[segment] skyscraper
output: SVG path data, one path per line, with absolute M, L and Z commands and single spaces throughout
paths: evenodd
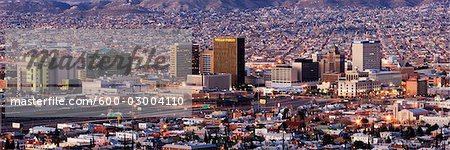
M 363 71 L 366 69 L 381 69 L 381 45 L 380 41 L 376 40 L 378 41 L 354 41 L 352 44 L 352 55 L 353 69 L 357 71 Z
M 298 73 L 297 72 L 298 81 L 303 82 L 318 81 L 319 79 L 319 63 L 317 62 L 313 62 L 313 60 L 311 59 L 295 59 L 292 63 L 292 68 L 294 68 Z
M 196 75 L 200 73 L 200 65 L 199 67 L 200 63 L 200 52 L 199 45 L 197 44 L 193 44 L 192 47 L 192 74 Z
M 323 55 L 320 61 L 320 65 L 319 67 L 321 76 L 328 73 L 344 73 L 345 71 L 345 55 L 340 53 L 337 46 L 334 46 L 332 49 Z
M 192 74 L 192 45 L 191 43 L 187 43 L 183 44 L 176 43 L 169 48 L 171 49 L 170 56 L 170 67 L 169 72 L 172 77 L 179 79 L 186 79 L 188 74 Z
M 214 62 L 213 51 L 211 50 L 204 50 L 204 51 L 200 53 L 200 58 L 199 63 L 200 73 L 203 74 L 209 74 L 213 72 Z
M 0 132 L 2 132 L 1 127 L 2 129 L 4 122 L 3 124 L 5 117 L 5 107 L 6 100 L 4 98 L 4 93 L 3 89 L 6 85 L 6 82 L 4 87 L 3 84 L 0 90 Z M 4 84 L 4 80 L 6 72 L 6 65 L 2 63 L 0 63 L 0 79 Z M 0 59 L 2 59 L 2 62 L 5 58 L 5 48 L 3 44 L 1 45 L 0 46 Z
M 214 48 L 214 73 L 230 73 L 232 76 L 232 86 L 236 86 L 244 84 L 245 72 L 245 38 L 213 38 Z

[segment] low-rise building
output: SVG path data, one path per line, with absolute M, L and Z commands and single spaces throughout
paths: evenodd
M 367 144 L 374 144 L 378 143 L 378 138 L 375 138 L 370 135 L 367 135 L 363 133 L 355 133 L 357 134 L 353 134 L 351 137 L 351 139 L 352 143 L 358 141 L 360 141 Z
M 188 143 L 184 144 L 167 144 L 162 147 L 162 150 L 214 150 L 219 148 L 217 146 L 213 144 L 199 143 Z
M 200 86 L 204 88 L 202 89 L 208 90 L 212 89 L 223 90 L 229 90 L 231 87 L 231 78 L 232 78 L 231 74 L 225 73 L 221 73 L 219 74 L 210 74 L 192 75 L 188 75 L 187 78 L 186 85 L 191 86 Z
M 440 95 L 442 97 L 449 97 L 450 95 L 450 87 L 431 87 L 429 88 L 428 89 L 428 94 L 431 95 Z
M 342 80 L 338 81 L 338 96 L 347 97 L 357 97 L 366 95 L 373 91 L 376 91 L 380 89 L 380 87 L 379 82 L 371 80 L 364 78 L 362 78 L 358 80 Z
M 423 121 L 428 124 L 432 125 L 436 124 L 442 127 L 445 125 L 448 125 L 450 122 L 450 116 L 445 115 L 443 116 L 425 116 L 423 115 L 419 116 L 419 118 L 422 122 Z
M 369 78 L 376 81 L 380 82 L 381 85 L 390 86 L 401 86 L 402 80 L 402 76 L 401 72 L 397 71 L 386 71 L 370 70 L 369 73 Z
M 427 95 L 427 86 L 428 88 L 427 81 L 425 80 L 423 80 L 415 78 L 410 78 L 406 83 L 406 95 L 411 96 L 422 96 Z
M 290 65 L 283 64 L 281 65 L 277 65 L 276 67 L 272 68 L 271 75 L 271 87 L 291 87 L 296 83 L 298 82 L 298 71 Z
M 428 111 L 424 109 L 420 108 L 416 108 L 412 109 L 404 109 L 398 112 L 396 119 L 401 122 L 406 121 L 413 121 L 418 120 L 420 115 L 427 115 L 428 113 Z

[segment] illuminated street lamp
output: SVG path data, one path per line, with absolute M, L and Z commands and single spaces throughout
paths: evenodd
M 387 122 L 391 122 L 392 120 L 392 116 L 391 115 L 387 115 L 385 118 L 385 119 Z
M 358 126 L 362 124 L 362 119 L 356 119 L 355 122 Z

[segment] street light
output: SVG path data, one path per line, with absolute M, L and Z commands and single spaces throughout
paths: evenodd
M 392 116 L 391 115 L 387 115 L 385 118 L 385 119 L 387 122 L 391 122 L 392 120 Z
M 362 119 L 356 119 L 355 122 L 358 126 L 361 125 L 362 121 Z

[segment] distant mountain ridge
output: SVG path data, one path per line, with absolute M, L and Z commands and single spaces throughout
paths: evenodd
M 6 1 L 0 1 L 0 10 L 23 12 L 36 12 L 59 13 L 92 13 L 96 14 L 101 13 L 146 13 L 153 9 L 170 10 L 190 10 L 233 9 L 250 9 L 277 6 L 283 6 L 290 7 L 294 6 L 301 7 L 368 7 L 370 8 L 385 7 L 389 8 L 407 6 L 416 6 L 443 0 L 19 0 L 12 0 L 12 2 Z

